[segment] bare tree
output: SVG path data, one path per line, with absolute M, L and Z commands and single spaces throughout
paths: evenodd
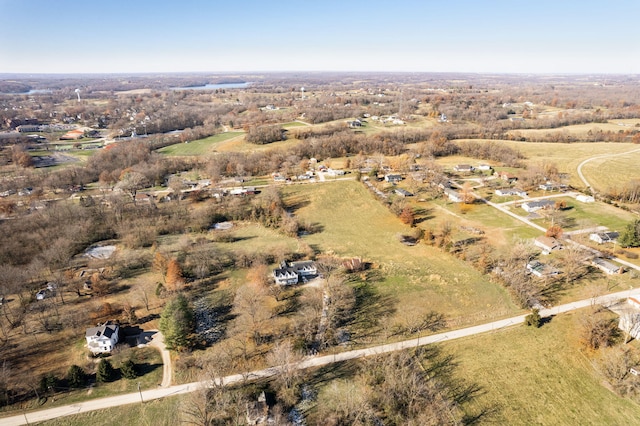
M 291 342 L 287 340 L 283 342 L 278 342 L 267 355 L 267 363 L 275 368 L 276 372 L 275 380 L 277 387 L 279 397 L 289 405 L 293 405 L 297 397 L 297 389 L 301 372 L 299 368 L 299 364 L 302 358 L 301 354 L 293 349 Z
M 137 191 L 143 188 L 149 184 L 145 175 L 139 172 L 133 171 L 128 171 L 123 174 L 120 180 L 116 185 L 116 189 L 120 189 L 129 195 L 135 204 L 136 199 Z

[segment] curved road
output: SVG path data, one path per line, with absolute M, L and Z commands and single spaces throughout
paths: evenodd
M 67 416 L 102 409 L 143 402 L 192 392 L 210 384 L 210 382 L 194 382 L 185 384 L 104 398 L 97 399 L 70 405 L 26 413 L 0 419 L 0 426 L 11 426 L 39 422 L 59 417 Z M 303 369 L 327 365 L 333 363 L 437 343 L 443 342 L 498 330 L 523 323 L 526 314 L 475 326 L 373 347 L 328 355 L 309 357 L 300 362 L 296 367 Z M 540 311 L 541 316 L 548 317 L 599 304 L 606 306 L 624 298 L 632 296 L 640 296 L 640 288 L 637 288 L 574 302 L 546 309 Z M 234 374 L 215 381 L 219 383 L 230 384 L 248 380 L 252 380 L 274 376 L 278 371 L 277 367 L 272 367 L 262 370 L 258 370 L 244 374 Z
M 587 180 L 582 172 L 582 167 L 589 162 L 596 159 L 613 157 L 617 156 L 624 155 L 640 151 L 640 149 L 635 149 L 627 152 L 611 154 L 604 154 L 591 157 L 583 161 L 579 164 L 577 168 L 577 172 L 580 178 L 584 184 L 586 188 L 591 188 L 594 193 L 593 189 Z
M 164 388 L 169 387 L 172 381 L 172 366 L 170 353 L 166 346 L 164 342 L 164 338 L 162 334 L 159 330 L 151 330 L 152 334 L 152 340 L 149 345 L 157 348 L 160 352 L 162 357 L 163 363 L 163 378 L 162 382 L 160 386 Z

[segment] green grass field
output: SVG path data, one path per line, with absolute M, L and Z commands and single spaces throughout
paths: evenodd
M 638 424 L 640 416 L 640 406 L 626 399 L 620 398 L 605 387 L 589 360 L 582 354 L 577 338 L 578 320 L 581 312 L 557 316 L 539 330 L 521 326 L 441 345 L 445 350 L 454 354 L 457 374 L 479 385 L 480 389 L 471 404 L 496 410 L 486 418 L 486 423 L 510 425 L 624 425 Z
M 502 287 L 494 283 L 467 264 L 435 248 L 422 244 L 411 247 L 399 243 L 399 235 L 411 231 L 357 181 L 341 181 L 333 183 L 288 187 L 284 189 L 288 204 L 294 207 L 296 216 L 305 221 L 318 224 L 323 228 L 322 232 L 303 237 L 307 243 L 321 253 L 331 253 L 343 257 L 360 257 L 365 261 L 373 263 L 373 272 L 379 272 L 379 280 L 365 281 L 365 290 L 372 294 L 373 305 L 369 306 L 368 311 L 388 316 L 388 321 L 400 323 L 432 310 L 444 313 L 457 325 L 486 321 L 491 318 L 515 314 L 518 310 Z
M 219 143 L 244 135 L 243 132 L 227 132 L 217 134 L 204 139 L 197 140 L 186 143 L 179 143 L 159 149 L 158 152 L 166 155 L 183 156 L 194 156 L 208 154 L 214 151 Z

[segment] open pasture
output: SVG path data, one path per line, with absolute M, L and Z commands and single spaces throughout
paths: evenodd
M 464 262 L 436 248 L 422 244 L 407 246 L 400 243 L 398 236 L 412 232 L 410 228 L 402 223 L 360 183 L 352 181 L 342 181 L 333 183 L 285 187 L 286 201 L 298 219 L 319 225 L 323 231 L 303 237 L 305 242 L 320 253 L 332 253 L 341 257 L 359 257 L 372 264 L 372 271 L 378 275 L 378 280 L 366 280 L 362 283 L 373 296 L 371 301 L 364 301 L 378 306 L 369 306 L 370 310 L 381 309 L 389 323 L 402 323 L 431 311 L 446 313 L 447 318 L 460 325 L 474 323 L 519 312 L 506 291 Z M 377 324 L 378 317 L 374 323 L 361 324 L 369 328 Z

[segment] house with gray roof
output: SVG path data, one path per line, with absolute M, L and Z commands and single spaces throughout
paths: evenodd
M 108 321 L 97 327 L 88 328 L 85 335 L 88 347 L 91 352 L 95 354 L 112 352 L 119 339 L 119 325 L 112 322 L 113 321 Z

